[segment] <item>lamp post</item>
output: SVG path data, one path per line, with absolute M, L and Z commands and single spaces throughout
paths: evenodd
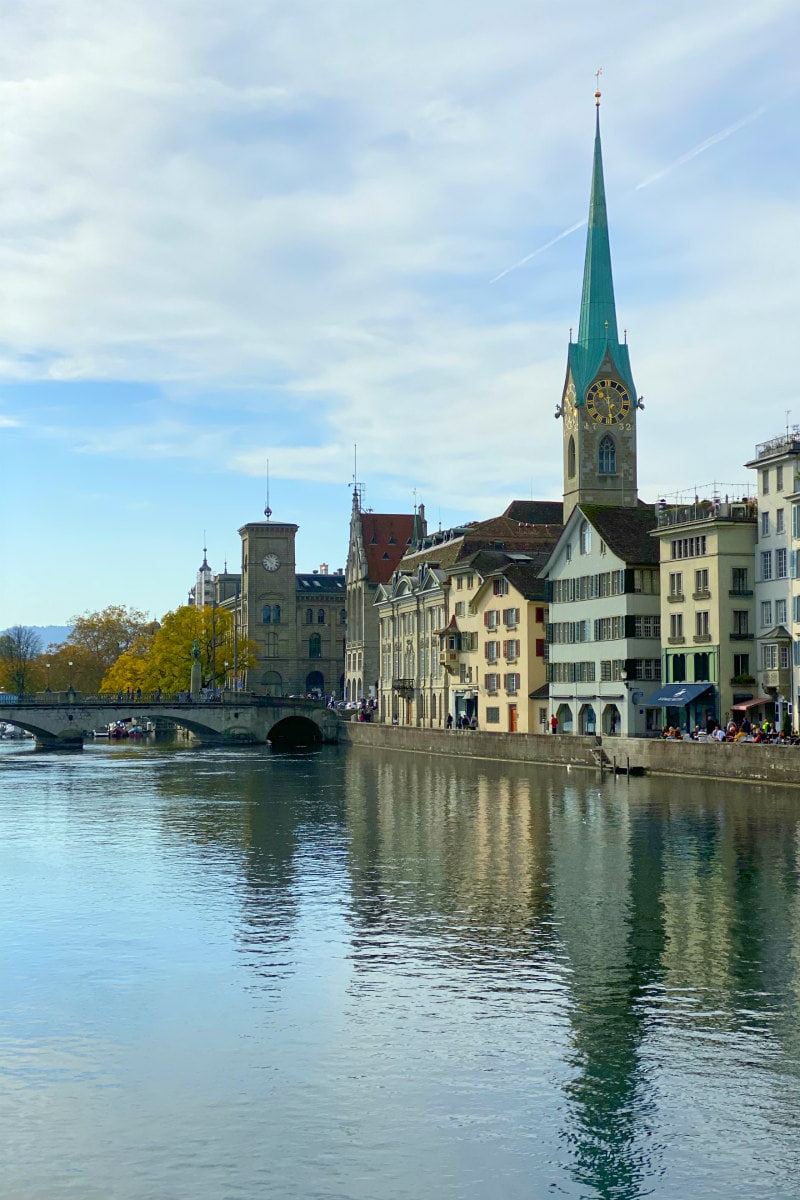
M 48 694 L 51 692 L 50 681 L 50 671 L 51 663 L 48 661 L 46 664 L 46 690 Z
M 68 689 L 71 693 L 73 690 L 73 661 L 69 659 L 68 663 L 69 673 L 68 680 L 69 678 L 69 685 Z
M 225 681 L 224 685 L 227 690 L 229 685 L 228 680 L 228 674 L 229 664 L 228 660 L 224 660 Z

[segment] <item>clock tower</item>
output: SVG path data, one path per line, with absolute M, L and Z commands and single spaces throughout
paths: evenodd
M 566 378 L 557 417 L 563 419 L 564 524 L 577 503 L 634 508 L 638 503 L 636 451 L 636 419 L 642 403 L 637 399 L 629 359 L 627 340 L 619 342 L 615 306 L 600 136 L 598 91 L 595 96 L 597 109 L 593 168 L 578 339 L 569 345 Z
M 297 609 L 295 543 L 298 525 L 271 521 L 267 510 L 267 520 L 249 523 L 239 529 L 242 542 L 241 634 L 256 644 L 256 665 L 247 671 L 247 689 L 270 694 L 297 691 Z

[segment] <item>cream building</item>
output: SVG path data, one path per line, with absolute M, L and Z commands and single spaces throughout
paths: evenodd
M 646 702 L 659 713 L 659 723 L 683 728 L 708 727 L 749 711 L 760 712 L 755 645 L 755 606 L 754 591 L 757 506 L 755 500 L 723 501 L 712 493 L 709 498 L 688 504 L 662 505 L 653 535 L 659 545 L 661 569 L 660 611 L 663 648 L 663 684 Z
M 797 682 L 792 683 L 793 659 L 799 655 L 793 648 L 793 628 L 797 633 L 797 624 L 793 619 L 797 610 L 793 597 L 796 586 L 792 577 L 798 573 L 792 569 L 792 550 L 795 545 L 793 522 L 800 469 L 800 427 L 796 427 L 756 447 L 756 455 L 745 465 L 758 473 L 758 538 L 756 548 L 755 605 L 758 637 L 754 670 L 757 674 L 761 696 L 768 700 L 767 716 L 780 725 L 785 715 L 792 715 L 797 728 L 797 716 L 792 714 L 792 699 L 798 690 Z

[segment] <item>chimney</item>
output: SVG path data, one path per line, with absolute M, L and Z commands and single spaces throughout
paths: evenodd
M 323 575 L 328 575 L 329 571 L 328 564 L 326 563 L 322 563 L 319 568 L 319 573 Z

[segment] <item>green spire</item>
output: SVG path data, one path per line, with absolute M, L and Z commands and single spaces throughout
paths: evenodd
M 599 119 L 599 103 L 598 99 L 593 169 L 578 340 L 578 344 L 588 350 L 598 350 L 607 343 L 612 347 L 618 346 L 618 339 L 603 172 Z

